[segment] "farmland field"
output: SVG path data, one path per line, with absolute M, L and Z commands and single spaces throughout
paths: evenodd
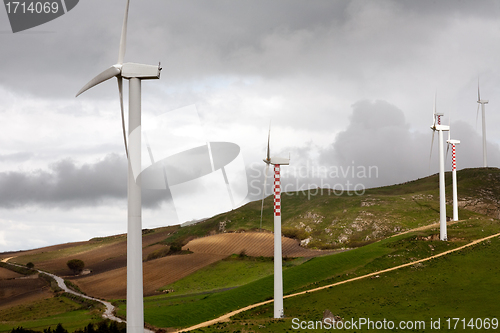
M 417 265 L 382 274 L 375 278 L 356 281 L 340 286 L 287 299 L 284 302 L 287 318 L 279 321 L 270 320 L 273 314 L 272 304 L 253 309 L 234 317 L 231 324 L 222 323 L 202 330 L 206 332 L 214 332 L 239 330 L 242 326 L 248 329 L 260 327 L 259 332 L 274 332 L 292 329 L 292 318 L 298 318 L 305 321 L 316 321 L 323 319 L 323 312 L 328 309 L 335 315 L 347 320 L 361 318 L 369 318 L 373 321 L 391 320 L 397 323 L 401 321 L 424 321 L 427 329 L 413 330 L 420 332 L 429 332 L 431 319 L 441 321 L 441 329 L 446 329 L 446 318 L 466 318 L 466 324 L 473 318 L 499 318 L 500 308 L 500 282 L 497 278 L 500 274 L 500 266 L 496 265 L 500 251 L 500 239 L 497 237 L 472 247 Z M 473 331 L 470 326 L 463 329 L 460 322 L 455 331 Z M 357 331 L 364 332 L 369 330 L 362 329 Z M 317 330 L 323 332 L 329 330 Z
M 169 256 L 154 260 L 145 262 L 143 266 L 144 280 L 144 294 L 147 295 L 155 294 L 156 290 L 164 286 L 190 274 L 212 263 L 220 260 L 226 257 L 225 255 L 217 255 L 197 253 L 191 254 Z M 88 275 L 76 280 L 71 280 L 88 294 L 97 297 L 107 299 L 118 299 L 126 297 L 126 267 L 95 275 Z
M 439 206 L 436 175 L 403 184 L 367 190 L 364 196 L 336 196 L 329 194 L 314 196 L 308 191 L 283 194 L 283 205 L 288 207 L 283 218 L 283 232 L 296 239 L 282 238 L 284 261 L 284 294 L 288 295 L 360 276 L 424 258 L 456 248 L 474 240 L 500 232 L 498 199 L 500 184 L 500 169 L 463 169 L 459 173 L 459 192 L 463 193 L 460 203 L 460 222 L 448 224 L 448 242 L 439 242 L 438 211 Z M 272 196 L 264 202 L 263 232 L 258 232 L 261 202 L 253 202 L 232 211 L 218 215 L 196 224 L 182 228 L 175 226 L 143 231 L 144 285 L 146 322 L 162 328 L 186 327 L 273 297 L 272 255 L 273 251 Z M 494 262 L 498 248 L 497 239 L 472 248 L 418 265 L 383 274 L 376 278 L 350 282 L 342 286 L 284 300 L 287 319 L 275 321 L 271 319 L 271 304 L 234 316 L 232 323 L 214 325 L 204 331 L 240 331 L 277 332 L 291 329 L 290 315 L 316 319 L 327 309 L 342 317 L 369 315 L 375 317 L 390 313 L 397 320 L 407 313 L 417 319 L 416 313 L 441 313 L 445 310 L 457 315 L 474 314 L 499 299 L 498 269 L 486 267 L 488 262 Z M 15 257 L 9 261 L 24 264 L 31 260 L 37 267 L 65 276 L 89 295 L 114 300 L 118 307 L 118 315 L 125 315 L 126 252 L 126 235 L 117 235 L 78 243 L 58 245 L 29 251 L 1 254 L 0 258 Z M 18 304 L 14 302 L 16 290 L 32 296 L 45 287 L 22 285 L 26 279 L 10 279 L 19 275 L 0 270 L 0 301 L 8 294 L 7 306 L 0 307 L 0 321 L 8 310 L 17 311 L 18 307 L 56 299 L 48 288 L 38 294 L 41 299 L 20 296 Z M 66 303 L 61 312 L 38 317 L 29 327 L 48 327 L 58 320 L 68 324 L 72 321 L 88 322 L 100 316 L 99 310 L 86 311 L 76 310 Z M 68 259 L 81 258 L 92 273 L 75 277 L 65 266 Z M 168 249 L 175 246 L 194 253 L 167 255 Z M 473 310 L 457 305 L 462 299 L 474 306 Z M 298 239 L 309 240 L 308 248 L 299 247 Z M 428 225 L 432 227 L 404 233 L 410 229 Z M 481 284 L 483 280 L 497 289 L 489 289 Z M 451 294 L 441 292 L 439 288 L 448 288 Z M 440 266 L 447 270 L 447 275 L 441 275 Z M 356 299 L 354 308 L 349 305 L 352 298 Z M 348 251 L 338 252 L 341 248 L 352 248 Z M 493 248 L 489 253 L 483 252 L 489 247 Z M 27 322 L 18 317 L 19 324 Z M 225 232 L 218 229 L 225 224 Z M 448 205 L 448 216 L 452 208 Z
M 24 275 L 19 274 L 7 269 L 0 267 L 0 280 L 12 279 L 15 278 L 23 276 Z M 0 296 L 1 298 L 1 294 Z
M 274 253 L 274 234 L 268 233 L 247 232 L 245 233 L 226 233 L 194 239 L 184 246 L 184 249 L 188 249 L 193 252 L 198 253 L 225 254 L 225 255 L 238 254 L 242 252 L 249 256 L 256 256 L 273 257 Z M 282 237 L 282 252 L 284 257 L 310 257 L 327 254 L 329 251 L 320 251 L 307 249 L 300 247 L 297 241 L 286 237 Z

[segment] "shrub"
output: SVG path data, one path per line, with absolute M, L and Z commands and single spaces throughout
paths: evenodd
M 166 247 L 157 250 L 153 252 L 148 255 L 146 261 L 152 260 L 160 258 L 167 256 L 170 252 L 170 251 L 169 247 L 168 247 L 164 246 Z
M 29 269 L 25 267 L 16 266 L 8 263 L 2 262 L 0 262 L 0 267 L 5 268 L 20 274 L 25 275 L 32 275 L 37 273 L 37 271 Z
M 282 230 L 282 235 L 286 237 L 295 239 L 299 240 L 299 241 L 307 238 L 310 236 L 308 232 L 307 233 L 304 229 L 300 229 L 292 227 L 283 227 Z
M 80 273 L 83 269 L 85 265 L 83 261 L 78 259 L 71 259 L 73 260 L 69 260 L 67 263 L 68 268 L 74 272 L 74 274 L 76 274 Z

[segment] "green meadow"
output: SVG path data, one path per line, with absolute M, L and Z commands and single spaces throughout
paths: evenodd
M 464 245 L 472 240 L 500 232 L 500 225 L 497 220 L 485 219 L 470 219 L 450 226 L 448 234 L 450 239 L 457 239 L 450 242 L 442 242 L 438 240 L 426 240 L 440 231 L 436 229 L 416 232 L 393 237 L 355 249 L 337 254 L 314 258 L 300 265 L 286 269 L 283 274 L 285 295 L 337 282 L 424 258 Z M 252 304 L 271 299 L 273 295 L 273 275 L 266 277 L 230 290 L 197 295 L 189 295 L 185 297 L 176 297 L 170 296 L 145 298 L 145 320 L 152 325 L 159 327 L 187 327 L 208 320 L 216 318 L 226 313 Z M 325 309 L 315 307 L 315 301 L 308 306 L 316 308 L 315 312 L 309 309 L 307 313 L 317 315 Z M 425 276 L 425 266 L 430 265 L 426 262 L 419 268 Z M 371 283 L 371 278 L 355 283 Z M 119 311 L 124 313 L 125 308 L 122 304 Z M 337 288 L 343 290 L 349 283 Z M 435 261 L 447 261 L 446 257 Z M 402 273 L 398 271 L 394 273 L 396 277 Z M 267 313 L 271 319 L 272 314 Z M 411 274 L 411 269 L 406 269 Z M 398 300 L 400 305 L 403 300 Z M 372 303 L 366 307 L 371 307 Z
M 431 331 L 431 322 L 440 321 L 440 331 L 495 331 L 491 325 L 489 330 L 481 329 L 480 325 L 500 317 L 500 267 L 497 263 L 500 250 L 500 239 L 497 237 L 457 252 L 416 265 L 381 274 L 377 277 L 360 280 L 284 300 L 286 318 L 282 320 L 272 320 L 273 308 L 272 304 L 253 309 L 233 317 L 231 322 L 214 325 L 193 332 L 235 332 L 239 331 L 276 332 L 296 331 L 297 325 L 320 327 L 316 322 L 322 320 L 324 311 L 328 309 L 345 322 L 352 323 L 353 320 L 359 324 L 361 318 L 369 319 L 373 322 L 393 321 L 396 329 L 384 331 L 400 331 L 427 332 Z M 366 324 L 353 331 L 360 332 L 375 331 Z M 398 330 L 398 325 L 402 322 L 406 325 L 413 325 L 413 330 Z M 328 326 L 314 332 L 331 332 Z M 425 328 L 415 326 L 423 321 Z
M 438 241 L 439 228 L 399 233 L 438 222 L 439 210 L 438 175 L 397 185 L 368 189 L 361 197 L 347 194 L 338 196 L 327 190 L 320 196 L 315 190 L 287 193 L 282 195 L 283 217 L 283 230 L 298 239 L 310 238 L 309 247 L 321 249 L 346 248 L 346 251 L 311 259 L 287 258 L 283 264 L 284 295 L 288 295 L 360 276 L 432 256 L 500 232 L 497 201 L 500 196 L 500 169 L 493 168 L 464 169 L 458 172 L 459 194 L 466 206 L 459 211 L 461 221 L 448 226 L 448 242 Z M 285 319 L 273 320 L 273 303 L 235 315 L 231 321 L 198 330 L 198 332 L 266 332 L 307 331 L 293 328 L 294 319 L 306 322 L 320 322 L 326 309 L 346 321 L 361 318 L 369 318 L 374 321 L 424 321 L 429 326 L 431 320 L 440 319 L 442 331 L 448 318 L 492 318 L 499 315 L 500 285 L 498 262 L 500 239 L 494 238 L 469 248 L 418 264 L 311 293 L 285 299 Z M 170 291 L 160 295 L 144 298 L 145 322 L 159 328 L 185 328 L 220 316 L 237 309 L 273 298 L 273 258 L 256 258 L 234 255 L 226 259 L 208 266 L 161 289 Z M 19 326 L 40 330 L 61 323 L 70 332 L 100 320 L 101 309 L 87 309 L 63 296 L 0 310 L 0 333 Z M 226 222 L 226 231 L 257 230 L 260 226 L 260 202 L 252 202 L 235 210 L 215 216 L 201 223 L 182 228 L 176 228 L 159 243 L 182 245 L 193 238 L 219 232 L 219 222 Z M 122 235 L 97 239 L 73 247 L 18 258 L 21 263 L 42 261 L 57 258 L 63 254 L 72 254 L 125 239 Z M 264 201 L 263 229 L 273 231 L 271 196 Z M 447 215 L 451 217 L 451 174 L 447 173 Z M 118 315 L 125 317 L 126 305 L 123 300 L 114 300 Z M 350 235 L 344 242 L 338 240 L 345 235 Z
M 102 310 L 94 308 L 88 309 L 83 309 L 81 305 L 62 295 L 60 296 L 33 302 L 29 304 L 17 306 L 0 311 L 0 332 L 7 332 L 13 329 L 21 326 L 25 328 L 36 330 L 42 330 L 49 327 L 55 328 L 59 322 L 70 332 L 84 327 L 90 323 L 95 323 L 102 320 Z

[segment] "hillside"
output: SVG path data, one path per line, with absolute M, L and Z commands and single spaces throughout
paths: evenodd
M 367 245 L 405 231 L 435 223 L 439 220 L 438 175 L 397 185 L 369 189 L 361 196 L 345 194 L 338 196 L 327 190 L 282 193 L 283 233 L 284 256 L 310 258 L 332 253 L 333 249 L 354 248 Z M 176 302 L 187 304 L 201 301 L 203 296 L 190 295 L 186 288 L 175 282 L 186 280 L 196 272 L 213 277 L 206 290 L 197 288 L 197 292 L 219 293 L 216 288 L 225 288 L 222 281 L 217 282 L 217 270 L 224 268 L 224 274 L 231 274 L 231 267 L 254 267 L 251 257 L 272 256 L 273 238 L 272 197 L 267 197 L 264 203 L 263 231 L 259 233 L 261 201 L 251 202 L 235 210 L 215 216 L 199 223 L 185 227 L 173 226 L 143 231 L 143 248 L 145 295 L 159 295 L 150 297 L 152 304 L 177 304 L 168 296 L 160 295 L 163 289 L 173 291 L 172 297 L 176 298 L 175 288 L 183 288 L 187 298 L 179 298 Z M 0 254 L 0 259 L 15 257 L 8 261 L 24 265 L 31 260 L 37 268 L 51 272 L 70 280 L 87 294 L 106 299 L 121 299 L 125 298 L 126 258 L 126 235 L 116 235 L 82 242 L 65 244 L 27 251 Z M 500 170 L 496 168 L 463 169 L 458 172 L 460 219 L 471 221 L 471 225 L 492 223 L 490 233 L 497 230 L 499 213 L 500 183 Z M 54 294 L 45 282 L 38 280 L 35 284 L 20 280 L 18 276 L 8 271 L 1 270 L 0 305 L 0 317 L 9 306 L 15 310 L 19 304 L 35 302 L 50 302 Z M 338 274 L 339 270 L 325 271 L 325 275 L 309 276 L 304 262 L 314 262 L 307 259 L 286 263 L 287 271 L 305 284 L 291 288 L 288 292 L 299 289 L 313 282 L 318 283 L 332 275 Z M 244 277 L 234 276 L 232 285 L 238 290 L 248 284 L 256 283 L 267 286 L 264 293 L 254 293 L 253 298 L 246 291 L 241 301 L 248 302 L 268 297 L 270 275 L 264 284 L 257 281 L 262 275 Z M 83 260 L 90 274 L 75 276 L 66 266 L 66 262 L 74 257 Z M 362 268 L 375 258 L 377 253 L 384 255 L 388 253 L 377 249 L 367 262 L 361 255 L 353 257 L 352 267 Z M 146 318 L 159 327 L 186 326 L 186 322 L 165 325 L 163 321 L 157 321 L 146 312 Z M 451 199 L 451 174 L 447 172 L 447 197 Z M 231 297 L 239 293 L 235 291 L 224 291 L 218 297 Z M 231 254 L 240 254 L 239 264 L 227 259 Z M 182 248 L 183 252 L 169 252 L 171 248 Z M 449 199 L 448 216 L 452 216 L 451 203 Z M 82 317 L 97 318 L 94 312 Z M 464 241 L 464 236 L 456 236 L 459 243 Z M 456 229 L 455 234 L 460 235 L 467 233 Z M 120 305 L 119 313 L 123 313 L 125 305 Z M 75 306 L 72 302 L 67 311 Z M 266 270 L 267 274 L 272 274 L 272 270 Z M 429 231 L 426 237 L 433 237 Z M 440 246 L 438 242 L 431 247 Z
M 282 230 L 284 235 L 302 240 L 306 248 L 330 249 L 360 246 L 406 230 L 438 222 L 439 218 L 439 180 L 437 174 L 428 177 L 396 185 L 367 189 L 362 196 L 344 194 L 338 197 L 332 190 L 315 189 L 302 192 L 290 192 L 282 194 Z M 500 168 L 477 168 L 457 171 L 459 202 L 459 218 L 464 219 L 480 214 L 495 218 L 500 218 Z M 186 241 L 193 235 L 218 234 L 222 229 L 228 232 L 259 229 L 261 202 L 255 200 L 235 210 L 215 216 L 199 224 L 183 228 L 172 236 L 171 240 Z M 264 200 L 263 229 L 273 232 L 273 197 L 269 196 Z M 448 205 L 448 216 L 452 217 L 452 193 L 451 172 L 446 174 L 446 190 Z

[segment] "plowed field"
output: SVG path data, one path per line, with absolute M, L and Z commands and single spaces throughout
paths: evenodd
M 36 275 L 35 275 L 25 278 L 25 277 L 0 281 L 0 309 L 7 308 L 20 304 L 22 304 L 45 298 L 49 298 L 53 296 L 53 294 L 50 290 L 47 283 Z
M 0 280 L 14 279 L 15 278 L 22 277 L 23 275 L 17 273 L 5 268 L 0 267 Z
M 154 295 L 156 290 L 188 275 L 210 264 L 223 259 L 227 255 L 219 255 L 200 253 L 193 253 L 193 254 L 169 256 L 150 261 L 144 263 L 143 267 L 144 283 L 144 295 Z M 89 295 L 100 298 L 109 299 L 122 299 L 126 297 L 126 267 L 121 267 L 98 275 L 92 274 L 85 276 L 73 281 L 83 290 Z
M 78 251 L 66 246 L 47 248 L 43 252 L 39 251 L 31 251 L 20 253 L 13 261 L 23 264 L 28 261 L 36 262 L 36 268 L 50 272 L 59 276 L 72 276 L 73 274 L 66 266 L 67 261 L 71 259 L 79 259 L 84 261 L 86 268 L 90 269 L 97 274 L 126 266 L 126 237 L 120 237 L 115 241 L 108 241 L 104 242 L 94 241 L 75 243 L 74 249 L 79 249 Z M 150 246 L 149 245 L 159 242 L 166 238 L 169 232 L 167 231 L 160 231 L 143 236 L 143 255 L 145 259 L 148 254 L 158 248 L 156 245 Z M 45 260 L 42 256 L 44 254 L 51 259 Z M 42 259 L 41 261 L 36 259 Z
M 226 233 L 195 239 L 186 244 L 182 249 L 188 249 L 195 253 L 205 253 L 223 255 L 239 254 L 244 250 L 246 255 L 251 256 L 261 256 L 270 257 L 274 256 L 274 234 L 268 233 L 261 233 L 249 232 L 247 233 Z M 320 251 L 307 249 L 300 247 L 297 241 L 286 237 L 282 237 L 282 255 L 289 257 L 311 257 L 330 253 L 327 251 Z

